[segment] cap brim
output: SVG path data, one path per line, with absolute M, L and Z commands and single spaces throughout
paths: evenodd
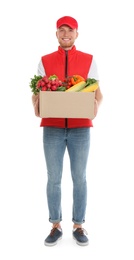
M 57 27 L 60 28 L 60 27 L 66 25 L 64 26 L 68 26 L 72 29 L 76 29 L 76 27 L 71 25 L 72 24 L 66 23 L 62 24 L 61 24 Z

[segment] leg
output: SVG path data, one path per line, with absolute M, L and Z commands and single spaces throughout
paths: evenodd
M 68 135 L 67 143 L 67 147 L 69 154 L 71 167 L 71 171 L 73 183 L 73 221 L 76 226 L 77 227 L 83 225 L 81 224 L 85 222 L 85 217 L 87 201 L 87 190 L 86 173 L 86 169 L 88 158 L 90 142 L 90 128 L 75 128 L 69 130 Z
M 66 141 L 64 137 L 64 129 L 55 128 L 51 127 L 44 127 L 43 130 L 43 145 L 46 163 L 48 180 L 47 183 L 47 197 L 49 212 L 49 221 L 52 223 L 58 223 L 62 220 L 61 199 L 61 183 L 63 164 L 63 159 L 65 151 L 66 145 Z

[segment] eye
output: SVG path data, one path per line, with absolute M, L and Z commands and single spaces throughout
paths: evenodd
M 59 31 L 62 32 L 64 31 L 64 28 L 60 28 Z

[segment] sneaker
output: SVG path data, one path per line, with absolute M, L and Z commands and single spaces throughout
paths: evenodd
M 53 227 L 50 233 L 45 240 L 44 243 L 46 246 L 52 246 L 56 245 L 58 241 L 62 238 L 62 234 L 63 234 L 61 229 L 56 228 L 58 227 Z
M 81 228 L 76 228 L 78 229 L 74 229 L 73 233 L 73 237 L 76 241 L 77 244 L 81 246 L 85 246 L 88 245 L 89 241 L 86 235 L 87 235 L 87 233 L 85 229 Z

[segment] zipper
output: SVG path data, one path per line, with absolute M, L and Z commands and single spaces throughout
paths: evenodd
M 65 51 L 65 78 L 69 77 L 68 76 L 68 51 Z M 65 118 L 65 128 L 69 127 L 68 126 L 68 120 L 69 119 Z
M 68 51 L 65 51 L 65 78 L 69 77 L 68 76 Z

